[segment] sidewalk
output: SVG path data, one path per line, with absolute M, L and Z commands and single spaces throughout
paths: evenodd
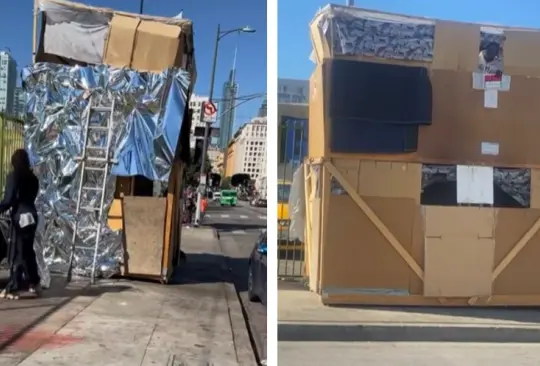
M 201 229 L 194 230 L 184 229 L 183 248 L 187 255 L 187 263 L 178 271 L 176 276 L 180 284 L 167 286 L 151 283 L 117 280 L 107 280 L 82 292 L 66 305 L 38 325 L 22 338 L 35 339 L 34 334 L 47 334 L 34 349 L 21 352 L 16 348 L 5 349 L 0 358 L 0 366 L 74 365 L 86 366 L 101 365 L 182 365 L 201 364 L 230 366 L 243 365 L 256 365 L 238 299 L 231 284 L 226 283 L 228 274 L 216 240 L 211 230 Z M 28 300 L 28 305 L 38 300 Z
M 331 307 L 322 305 L 318 296 L 297 284 L 280 282 L 278 292 L 278 317 L 279 323 L 278 336 L 280 341 L 296 342 L 300 341 L 387 342 L 514 342 L 531 343 L 540 342 L 540 312 L 535 309 L 470 308 L 400 307 Z

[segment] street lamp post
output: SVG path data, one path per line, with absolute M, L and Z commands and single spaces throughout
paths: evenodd
M 254 33 L 255 30 L 248 26 L 225 31 L 222 31 L 220 25 L 218 24 L 216 35 L 213 58 L 211 73 L 208 101 L 211 104 L 213 100 L 213 96 L 218 53 L 219 43 L 222 38 L 230 34 L 237 33 Z M 205 122 L 204 137 L 203 141 L 202 160 L 199 176 L 199 187 L 197 197 L 195 224 L 198 226 L 201 214 L 201 208 L 202 192 L 204 188 L 201 182 L 201 178 L 205 172 L 205 165 L 208 146 L 208 133 L 211 122 Z

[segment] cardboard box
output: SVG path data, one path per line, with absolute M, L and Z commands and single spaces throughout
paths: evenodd
M 83 65 L 104 63 L 116 67 L 127 67 L 142 71 L 160 72 L 171 67 L 181 67 L 192 74 L 191 82 L 194 86 L 196 75 L 193 40 L 193 25 L 191 20 L 159 17 L 122 12 L 106 8 L 99 8 L 64 0 L 41 0 L 39 9 L 45 16 L 40 29 L 35 29 L 37 39 L 39 39 L 39 48 L 34 49 L 36 62 L 45 62 L 79 64 Z
M 172 25 L 150 20 L 143 20 L 129 16 L 115 14 L 110 24 L 110 30 L 104 54 L 104 63 L 117 67 L 128 67 L 143 71 L 152 71 L 159 72 L 173 66 L 185 68 L 186 56 L 184 52 L 184 41 L 181 27 L 177 25 Z

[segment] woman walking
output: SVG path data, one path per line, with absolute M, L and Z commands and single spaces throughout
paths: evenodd
M 17 149 L 11 157 L 12 170 L 7 177 L 4 197 L 0 204 L 0 213 L 4 213 L 11 208 L 11 221 L 10 242 L 8 250 L 8 259 L 10 267 L 10 278 L 5 290 L 0 293 L 0 297 L 11 299 L 18 299 L 20 291 L 28 289 L 31 293 L 41 294 L 40 280 L 35 251 L 33 247 L 38 217 L 35 202 L 39 189 L 39 181 L 31 169 L 28 153 L 23 149 Z

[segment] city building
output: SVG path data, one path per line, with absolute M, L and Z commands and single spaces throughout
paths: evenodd
M 258 112 L 258 117 L 267 117 L 267 98 L 265 97 Z
M 266 176 L 266 167 L 267 155 L 266 151 L 267 141 L 267 117 L 255 117 L 249 122 L 243 125 L 235 134 L 233 138 L 228 145 L 226 162 L 225 167 L 225 176 L 230 176 L 241 173 L 249 174 L 252 179 L 256 179 L 261 176 Z
M 4 111 L 10 114 L 14 112 L 14 108 L 15 92 L 17 80 L 17 66 L 16 62 L 9 52 L 5 51 L 0 51 L 0 111 Z
M 212 145 L 208 147 L 207 153 L 208 159 L 212 167 L 212 173 L 215 173 L 220 174 L 220 168 L 222 167 L 223 159 L 223 153 L 219 147 L 215 145 Z
M 308 103 L 309 99 L 309 80 L 285 79 L 278 79 L 278 103 L 284 103 L 303 104 Z
M 278 107 L 278 179 L 291 181 L 294 173 L 307 155 L 308 147 L 308 123 L 309 109 L 307 104 L 302 104 L 280 103 Z
M 24 118 L 25 115 L 27 98 L 26 94 L 22 88 L 18 86 L 15 90 L 14 101 L 13 112 L 17 117 Z
M 227 81 L 223 84 L 222 99 L 219 110 L 221 111 L 219 123 L 220 130 L 219 141 L 219 147 L 224 151 L 226 150 L 231 139 L 235 120 L 235 106 L 238 93 L 238 85 L 235 80 L 236 74 L 236 51 L 235 53 L 234 62 Z

